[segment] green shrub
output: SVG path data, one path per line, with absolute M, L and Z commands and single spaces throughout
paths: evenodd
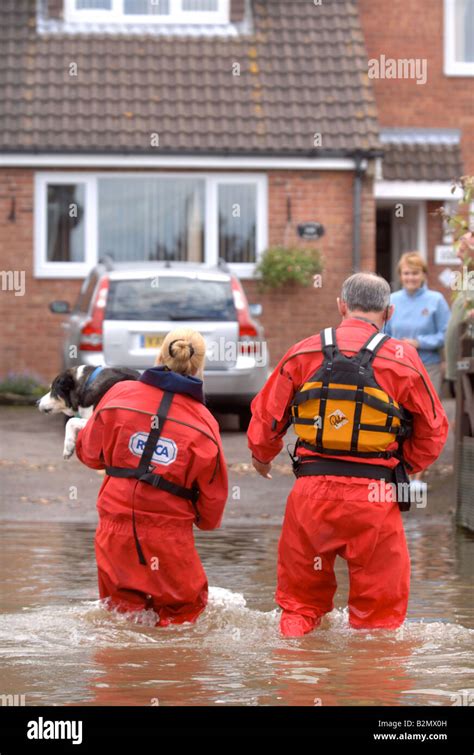
M 303 286 L 309 286 L 313 284 L 313 276 L 321 272 L 323 267 L 319 250 L 294 247 L 275 246 L 266 250 L 256 268 L 256 272 L 260 275 L 259 288 L 263 290 L 280 288 L 287 284 L 295 284 Z
M 6 376 L 0 379 L 0 393 L 11 393 L 19 395 L 36 396 L 41 397 L 49 388 L 42 383 L 40 378 L 33 374 L 28 372 L 20 373 L 9 372 Z

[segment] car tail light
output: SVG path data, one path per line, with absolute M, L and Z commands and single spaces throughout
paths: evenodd
M 109 278 L 103 278 L 99 285 L 92 308 L 92 314 L 81 329 L 79 348 L 82 351 L 103 351 L 103 322 L 109 287 Z
M 232 291 L 238 318 L 239 330 L 239 353 L 249 355 L 251 348 L 249 344 L 258 338 L 258 330 L 250 314 L 246 297 L 240 282 L 237 278 L 231 277 Z

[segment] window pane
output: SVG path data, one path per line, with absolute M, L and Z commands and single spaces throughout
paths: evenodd
M 84 184 L 72 185 L 57 185 L 49 184 L 48 189 L 47 226 L 47 261 L 81 262 L 85 260 L 84 235 L 84 216 L 85 188 Z
M 218 11 L 218 0 L 182 0 L 182 7 L 183 11 Z
M 76 0 L 76 10 L 112 10 L 112 0 Z
M 124 13 L 132 15 L 141 15 L 154 14 L 165 15 L 169 14 L 169 0 L 124 0 Z
M 236 319 L 233 297 L 230 283 L 210 280 L 194 280 L 187 277 L 175 277 L 158 274 L 151 279 L 130 280 L 112 280 L 110 283 L 105 315 L 105 319 L 118 320 L 197 320 L 232 321 Z
M 256 261 L 256 186 L 248 184 L 230 184 L 219 186 L 219 257 L 223 257 L 228 263 L 251 263 Z
M 458 62 L 474 62 L 474 0 L 456 0 L 455 29 L 455 57 Z
M 99 179 L 99 257 L 110 253 L 116 261 L 167 260 L 202 262 L 204 241 L 204 183 L 203 179 L 130 178 L 110 179 Z

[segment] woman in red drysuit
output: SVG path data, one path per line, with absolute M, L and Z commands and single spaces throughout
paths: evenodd
M 203 530 L 219 528 L 228 492 L 226 464 L 217 423 L 204 404 L 202 375 L 205 355 L 205 343 L 200 333 L 183 327 L 169 333 L 164 340 L 155 367 L 145 371 L 138 381 L 123 381 L 112 387 L 98 404 L 92 416 L 77 438 L 76 451 L 78 458 L 89 467 L 107 470 L 98 498 L 99 523 L 95 541 L 100 598 L 109 598 L 108 606 L 126 612 L 152 608 L 159 616 L 158 626 L 195 620 L 207 605 L 208 581 L 194 544 L 193 523 Z M 144 461 L 146 442 L 153 427 L 159 435 L 158 442 L 150 438 L 146 480 L 128 476 Z

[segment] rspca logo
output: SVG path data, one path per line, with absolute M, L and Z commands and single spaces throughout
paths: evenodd
M 177 454 L 177 448 L 176 444 L 173 440 L 162 437 L 160 437 L 151 459 L 151 463 L 156 463 L 164 465 L 169 465 L 175 461 Z M 130 437 L 129 446 L 129 450 L 135 455 L 141 457 L 145 448 L 148 437 L 148 433 L 142 432 L 137 432 Z

